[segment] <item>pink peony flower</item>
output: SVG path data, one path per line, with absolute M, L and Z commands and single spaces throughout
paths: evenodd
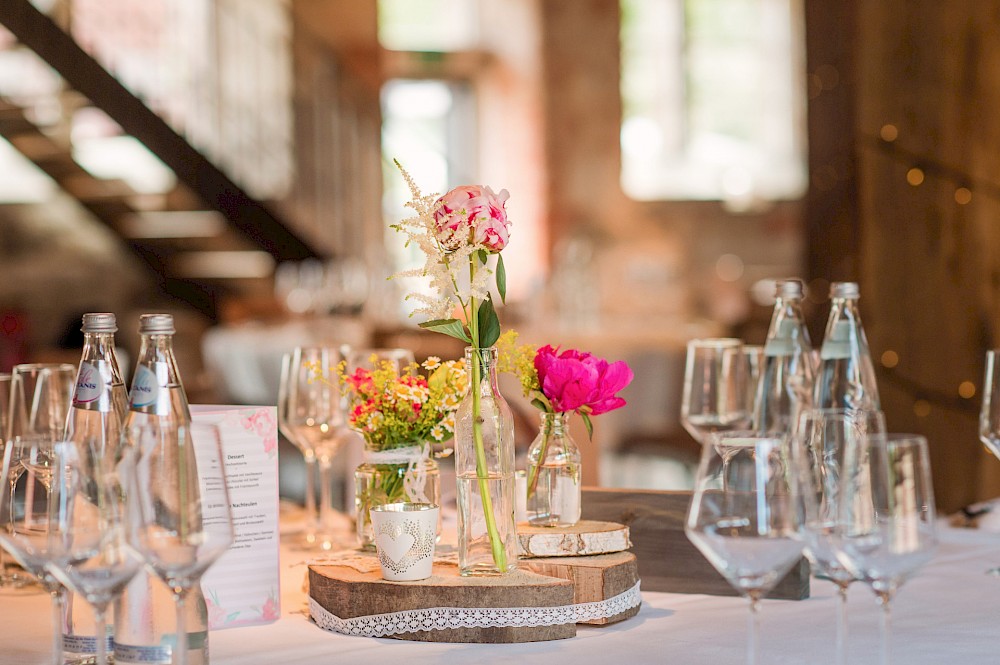
M 506 215 L 505 202 L 510 195 L 505 189 L 496 194 L 488 186 L 458 186 L 443 196 L 435 203 L 434 218 L 437 225 L 438 238 L 446 249 L 454 250 L 471 240 L 460 235 L 465 232 L 463 225 L 467 223 L 472 231 L 471 242 L 481 245 L 494 252 L 500 252 L 506 245 L 509 238 L 509 222 Z
M 591 415 L 598 415 L 624 406 L 627 402 L 616 394 L 630 383 L 635 375 L 624 360 L 612 363 L 591 354 L 570 349 L 559 353 L 557 348 L 547 345 L 537 350 L 534 362 L 542 392 L 557 412 L 577 411 Z

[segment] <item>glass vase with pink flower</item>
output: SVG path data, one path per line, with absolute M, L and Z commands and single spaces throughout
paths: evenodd
M 591 417 L 625 406 L 625 400 L 617 394 L 633 380 L 633 372 L 624 361 L 611 362 L 586 352 L 569 349 L 562 351 L 549 345 L 537 349 L 530 345 L 517 345 L 517 332 L 505 333 L 499 343 L 503 357 L 501 369 L 518 375 L 524 394 L 541 413 L 540 431 L 528 449 L 526 504 L 528 522 L 534 526 L 566 527 L 578 523 L 581 513 L 581 457 L 579 449 L 570 432 L 570 418 L 575 412 L 581 416 L 589 435 L 594 435 Z

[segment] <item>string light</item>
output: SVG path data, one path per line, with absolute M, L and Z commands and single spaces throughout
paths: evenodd
M 965 206 L 972 202 L 974 197 L 984 196 L 1000 203 L 1000 185 L 972 175 L 935 159 L 920 155 L 901 146 L 899 142 L 900 134 L 898 126 L 886 122 L 880 127 L 877 137 L 868 136 L 864 140 L 895 160 L 907 165 L 906 182 L 914 188 L 924 184 L 927 177 L 949 181 L 955 186 L 953 197 L 956 205 Z M 945 392 L 928 388 L 904 376 L 898 371 L 899 357 L 895 351 L 887 350 L 880 357 L 881 364 L 886 371 L 882 374 L 886 380 L 914 397 L 913 412 L 917 417 L 924 418 L 930 415 L 932 406 L 967 413 L 978 413 L 980 407 L 973 400 L 977 392 L 976 384 L 969 380 L 960 382 L 956 392 Z

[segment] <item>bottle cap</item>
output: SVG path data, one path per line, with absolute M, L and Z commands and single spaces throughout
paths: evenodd
M 776 298 L 786 299 L 795 298 L 801 298 L 803 294 L 803 284 L 801 280 L 795 279 L 776 280 L 775 287 L 775 294 Z
M 145 314 L 140 316 L 139 331 L 140 334 L 174 334 L 175 330 L 173 316 L 169 314 Z
M 82 324 L 81 331 L 85 333 L 113 333 L 117 331 L 116 318 L 115 314 L 111 313 L 85 313 L 82 318 Z
M 831 284 L 830 297 L 833 298 L 844 298 L 857 299 L 860 295 L 858 284 L 855 282 L 835 282 Z

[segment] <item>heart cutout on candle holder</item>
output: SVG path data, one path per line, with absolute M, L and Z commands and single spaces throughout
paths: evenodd
M 395 581 L 407 581 L 425 579 L 431 575 L 439 508 L 433 504 L 399 503 L 374 507 L 370 510 L 376 548 L 384 579 Z
M 395 568 L 406 568 L 404 558 L 411 550 L 417 539 L 414 532 L 416 532 L 415 525 L 411 522 L 406 522 L 407 530 L 404 534 L 404 526 L 397 524 L 384 524 L 381 533 L 382 538 L 379 545 L 380 557 L 387 559 L 386 563 Z

